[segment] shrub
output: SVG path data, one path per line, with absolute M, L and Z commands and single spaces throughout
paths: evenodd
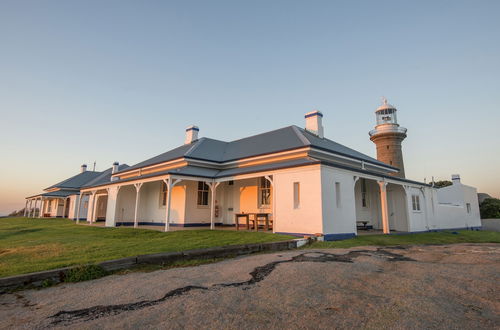
M 47 288 L 53 286 L 55 284 L 53 280 L 51 279 L 47 279 L 43 281 L 41 285 L 43 288 Z
M 500 199 L 492 198 L 486 198 L 480 205 L 480 214 L 482 219 L 495 218 L 500 218 Z
M 96 265 L 89 264 L 91 265 L 86 265 L 78 266 L 74 268 L 69 270 L 64 279 L 64 282 L 78 282 L 96 279 L 107 275 L 109 273 L 100 266 Z

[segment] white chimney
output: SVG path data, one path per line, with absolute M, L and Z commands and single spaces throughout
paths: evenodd
M 461 182 L 460 179 L 460 175 L 458 174 L 453 174 L 451 177 L 453 184 L 456 184 Z
M 113 174 L 117 172 L 119 167 L 119 163 L 118 162 L 114 162 L 112 168 L 112 174 Z
M 324 136 L 324 130 L 322 124 L 322 119 L 323 115 L 320 111 L 316 110 L 310 112 L 305 114 L 306 124 L 306 125 L 305 129 L 321 138 L 325 137 Z
M 82 164 L 81 167 L 81 173 L 85 172 L 87 169 L 87 165 L 86 164 Z
M 184 144 L 190 144 L 198 140 L 198 135 L 199 129 L 197 126 L 193 125 L 190 126 L 186 128 L 186 132 Z

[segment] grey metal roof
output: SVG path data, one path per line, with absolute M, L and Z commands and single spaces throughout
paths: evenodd
M 47 192 L 31 196 L 25 198 L 42 197 L 67 197 L 71 195 L 78 195 L 80 194 L 78 190 L 56 190 L 58 191 Z
M 92 180 L 97 177 L 101 174 L 101 172 L 89 171 L 85 171 L 67 179 L 60 182 L 45 189 L 45 190 L 53 188 L 61 188 L 78 189 Z
M 318 160 L 310 158 L 301 158 L 292 160 L 275 163 L 265 164 L 253 166 L 234 168 L 229 169 L 220 171 L 215 177 L 220 178 L 239 175 L 260 172 L 281 169 L 286 168 L 297 167 L 316 164 L 321 163 Z
M 391 168 L 395 168 L 369 156 L 350 148 L 336 142 L 332 140 L 325 138 L 321 138 L 309 132 L 304 129 L 297 127 L 297 128 L 305 138 L 309 141 L 310 145 L 322 150 L 329 151 L 336 154 L 343 155 L 360 160 L 379 165 Z
M 82 188 L 99 185 L 101 184 L 108 183 L 111 181 L 112 168 L 108 168 L 108 169 L 102 172 L 100 172 L 100 175 L 96 177 L 82 186 Z M 129 167 L 127 164 L 120 164 L 118 167 L 118 171 L 123 170 Z
M 309 146 L 324 150 L 332 153 L 350 157 L 370 163 L 387 167 L 388 168 L 394 168 L 371 157 L 333 141 L 326 138 L 320 138 L 310 133 L 303 129 L 294 125 L 237 140 L 231 142 L 227 142 L 206 138 L 202 138 L 190 144 L 184 145 L 134 165 L 125 170 L 130 170 L 157 164 L 169 161 L 183 157 L 193 159 L 210 161 L 219 163 L 231 161 L 249 157 L 291 150 Z

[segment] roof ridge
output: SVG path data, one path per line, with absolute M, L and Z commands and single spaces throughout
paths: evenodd
M 193 145 L 184 153 L 184 157 L 188 156 L 202 144 L 202 142 L 206 140 L 207 138 L 205 137 L 203 137 L 195 141 Z
M 300 128 L 298 126 L 294 125 L 291 126 L 293 130 L 301 141 L 303 142 L 305 146 L 311 145 L 311 143 L 307 138 L 302 132 Z
M 290 125 L 288 126 L 287 126 L 276 129 L 273 130 L 260 133 L 249 136 L 235 140 L 227 142 L 227 143 L 231 143 L 236 142 L 247 139 L 262 135 L 270 133 L 281 130 L 288 128 L 290 128 L 294 126 L 295 125 Z

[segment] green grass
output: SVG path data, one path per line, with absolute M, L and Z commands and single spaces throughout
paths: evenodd
M 358 236 L 352 239 L 328 242 L 315 242 L 305 248 L 347 248 L 359 246 L 378 246 L 401 245 L 436 244 L 471 243 L 500 243 L 500 232 L 484 231 L 475 231 L 461 230 L 459 231 L 446 231 L 426 233 L 407 234 L 395 235 L 366 235 Z
M 179 251 L 220 246 L 279 241 L 287 240 L 294 237 L 269 233 L 219 230 L 194 230 L 176 231 L 167 233 L 151 230 L 127 228 L 108 228 L 77 225 L 72 220 L 62 219 L 4 218 L 0 220 L 0 277 L 39 271 L 75 265 L 82 265 L 120 258 L 144 254 Z

